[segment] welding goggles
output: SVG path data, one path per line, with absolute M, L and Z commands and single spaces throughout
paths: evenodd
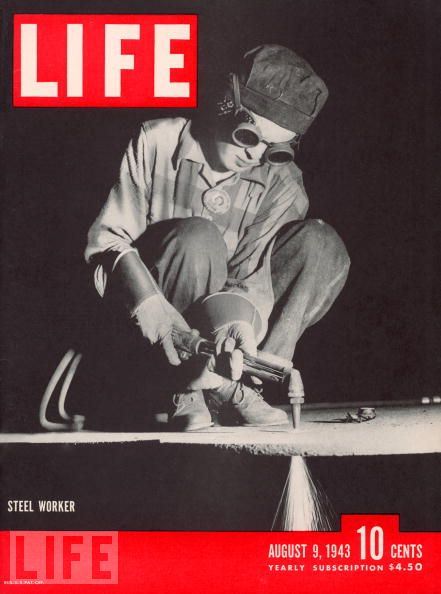
M 270 143 L 263 139 L 260 131 L 254 120 L 252 115 L 241 103 L 239 81 L 236 74 L 232 74 L 232 79 L 235 125 L 231 135 L 233 142 L 238 146 L 245 148 L 252 148 L 263 142 L 267 147 L 262 157 L 263 161 L 276 166 L 281 166 L 294 160 L 295 153 L 294 149 L 299 147 L 300 135 L 290 142 Z

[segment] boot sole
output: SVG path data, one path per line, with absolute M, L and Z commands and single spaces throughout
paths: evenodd
M 259 427 L 280 426 L 287 425 L 290 423 L 288 418 L 287 420 L 283 421 L 268 423 L 253 423 L 255 424 L 249 423 L 244 423 L 240 426 L 247 427 Z
M 214 424 L 212 421 L 209 425 L 206 424 L 202 425 L 194 426 L 196 427 L 190 426 L 190 427 L 183 430 L 184 432 L 188 432 L 197 431 L 203 429 L 209 428 L 215 425 Z
M 185 427 L 173 426 L 173 423 L 168 429 L 172 432 L 191 432 L 198 431 L 202 429 L 206 429 L 211 427 L 215 424 L 212 421 L 211 423 L 207 423 L 196 425 L 191 425 L 187 427 Z

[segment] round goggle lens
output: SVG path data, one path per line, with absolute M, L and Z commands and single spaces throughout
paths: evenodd
M 280 143 L 268 148 L 266 152 L 265 157 L 268 162 L 274 165 L 282 165 L 294 160 L 294 151 L 292 147 L 289 143 Z
M 285 151 L 277 151 L 277 150 L 267 155 L 267 160 L 272 164 L 277 165 L 281 165 L 289 162 L 293 160 L 293 154 L 289 153 Z
M 245 147 L 254 147 L 258 145 L 260 141 L 260 138 L 256 131 L 251 128 L 251 126 L 245 125 L 241 125 L 233 131 L 233 134 L 232 134 L 234 142 L 240 146 Z

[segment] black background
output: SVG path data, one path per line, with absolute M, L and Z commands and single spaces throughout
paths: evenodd
M 165 110 L 129 109 L 14 109 L 11 104 L 11 15 L 15 12 L 145 13 L 186 11 L 199 14 L 199 102 L 206 100 L 219 71 L 244 51 L 262 43 L 277 43 L 291 47 L 308 60 L 327 83 L 330 91 L 329 101 L 305 138 L 298 158 L 311 204 L 309 216 L 320 217 L 334 226 L 345 241 L 353 263 L 348 283 L 331 312 L 302 338 L 296 354 L 295 365 L 301 369 L 310 402 L 418 399 L 441 392 L 440 238 L 440 137 L 438 133 L 441 5 L 437 0 L 249 0 L 212 0 L 203 2 L 59 1 L 3 2 L 2 16 L 4 136 L 2 223 L 1 304 L 3 386 L 2 391 L 2 428 L 7 431 L 36 430 L 38 406 L 44 387 L 61 355 L 72 345 L 86 352 L 92 342 L 99 345 L 101 306 L 83 258 L 87 231 L 114 181 L 125 146 L 143 120 L 173 114 Z M 398 508 L 384 502 L 380 511 L 393 511 Z M 421 510 L 418 525 L 428 526 L 431 520 L 425 521 Z M 353 489 L 362 490 L 358 474 Z M 404 507 L 410 511 L 413 503 L 409 498 Z

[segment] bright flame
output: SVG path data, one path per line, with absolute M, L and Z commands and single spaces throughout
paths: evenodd
M 305 461 L 301 456 L 293 456 L 291 459 L 289 472 L 275 516 L 271 530 L 277 529 L 284 531 L 329 531 L 334 529 L 334 513 L 324 492 L 314 484 Z

